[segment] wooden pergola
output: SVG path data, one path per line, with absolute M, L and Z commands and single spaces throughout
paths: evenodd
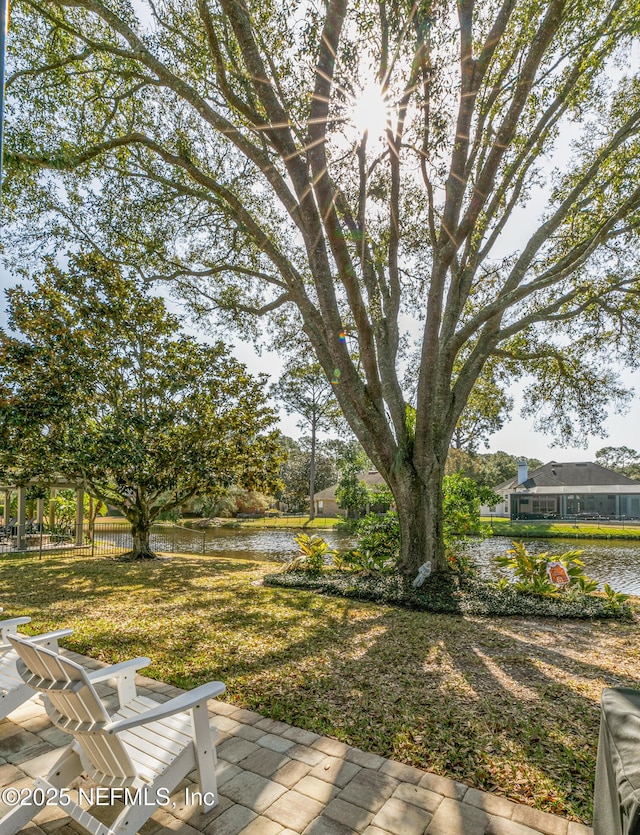
M 17 484 L 0 484 L 0 493 L 4 493 L 3 520 L 3 525 L 7 526 L 10 520 L 9 510 L 12 493 L 17 493 L 17 516 L 15 524 L 17 531 L 17 550 L 24 549 L 26 540 L 26 497 L 27 489 L 34 486 L 50 491 L 49 519 L 52 525 L 54 517 L 53 501 L 56 491 L 64 489 L 73 489 L 76 493 L 76 525 L 75 544 L 80 547 L 83 543 L 84 499 L 84 486 L 57 476 L 47 481 L 36 479 Z M 44 519 L 44 498 L 37 498 L 36 521 L 41 530 Z

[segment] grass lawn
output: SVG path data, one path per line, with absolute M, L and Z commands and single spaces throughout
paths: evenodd
M 621 539 L 640 540 L 640 526 L 623 526 L 619 523 L 601 522 L 546 522 L 542 521 L 528 522 L 514 522 L 505 518 L 496 518 L 482 517 L 482 523 L 491 527 L 495 536 L 507 536 L 515 538 L 578 538 Z
M 181 555 L 155 562 L 121 563 L 102 557 L 0 558 L 0 600 L 6 616 L 31 615 L 30 632 L 73 626 L 75 631 L 66 646 L 109 663 L 144 654 L 154 659 L 148 675 L 188 689 L 211 678 L 227 683 L 227 701 L 352 744 L 576 820 L 590 822 L 601 688 L 613 684 L 636 685 L 640 677 L 640 645 L 636 623 L 558 621 L 518 618 L 490 619 L 432 614 L 320 596 L 310 592 L 254 585 L 266 568 L 256 562 Z
M 250 519 L 235 519 L 229 520 L 231 525 L 246 528 L 271 528 L 294 529 L 331 529 L 339 522 L 344 521 L 344 517 L 316 517 L 313 521 L 306 517 L 266 517 L 268 518 Z

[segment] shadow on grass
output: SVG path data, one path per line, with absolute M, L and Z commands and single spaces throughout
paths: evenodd
M 468 783 L 550 811 L 589 821 L 599 717 L 598 700 L 602 686 L 613 681 L 633 686 L 640 670 L 633 644 L 636 625 L 511 618 L 492 620 L 405 610 L 297 590 L 251 585 L 260 575 L 261 565 L 233 559 L 179 557 L 141 564 L 77 558 L 0 561 L 0 601 L 10 615 L 30 614 L 34 631 L 72 625 L 75 631 L 67 646 L 110 663 L 141 654 L 153 658 L 150 675 L 188 689 L 211 678 L 226 681 L 228 700 L 267 715 Z

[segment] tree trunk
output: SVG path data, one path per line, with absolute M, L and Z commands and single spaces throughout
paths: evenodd
M 407 465 L 394 471 L 391 485 L 396 503 L 400 526 L 401 546 L 399 569 L 404 573 L 411 576 L 417 575 L 419 567 L 428 560 L 432 563 L 432 572 L 444 570 L 447 566 L 443 538 L 442 481 L 444 474 L 444 467 L 435 460 L 430 472 L 420 479 L 413 467 Z
M 131 523 L 131 531 L 133 542 L 133 547 L 131 551 L 124 555 L 124 558 L 133 560 L 136 559 L 156 559 L 156 555 L 150 548 L 150 542 L 149 544 L 151 522 L 147 521 L 139 521 Z
M 316 441 L 316 422 L 314 418 L 311 424 L 311 449 L 310 472 L 310 508 L 309 519 L 312 521 L 315 517 L 315 505 L 314 501 L 315 485 L 315 463 Z

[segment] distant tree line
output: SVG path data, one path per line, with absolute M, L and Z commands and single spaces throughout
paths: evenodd
M 509 454 L 503 451 L 492 453 L 481 453 L 462 450 L 451 447 L 447 458 L 446 471 L 448 475 L 458 472 L 474 481 L 480 486 L 495 487 L 517 475 L 518 461 L 523 458 L 527 461 L 529 472 L 541 466 L 543 462 L 535 458 L 528 458 Z
M 605 467 L 634 479 L 640 479 L 640 453 L 634 449 L 624 446 L 617 447 L 607 446 L 597 451 L 595 455 L 596 462 Z

